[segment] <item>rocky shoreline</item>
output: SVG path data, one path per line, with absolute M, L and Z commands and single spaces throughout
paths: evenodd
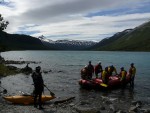
M 130 102 L 124 102 L 126 103 L 119 101 L 121 100 L 115 99 L 110 98 L 102 96 L 98 98 L 88 98 L 87 100 L 83 100 L 77 101 L 76 98 L 72 100 L 67 101 L 63 103 L 58 104 L 60 103 L 55 104 L 55 103 L 57 100 L 57 99 L 50 102 L 48 102 L 43 105 L 44 109 L 43 110 L 39 110 L 39 109 L 33 107 L 33 105 L 16 105 L 9 103 L 5 102 L 4 100 L 0 101 L 0 105 L 1 113 L 38 113 L 150 113 L 150 108 L 148 104 L 144 104 L 144 103 L 140 101 L 136 101 L 134 100 Z
M 5 67 L 8 72 L 10 71 L 14 73 L 13 74 L 23 73 L 27 75 L 32 73 L 33 72 L 32 68 L 28 66 L 28 65 L 32 63 L 37 64 L 41 63 L 42 62 L 28 61 L 20 61 L 6 60 L 2 57 L 0 55 L 0 64 L 4 66 L 3 67 L 4 69 Z M 28 64 L 23 68 L 17 68 L 16 66 L 12 66 L 12 64 Z M 10 73 L 1 72 L 0 76 L 2 77 L 5 76 L 10 75 L 13 73 L 8 74 Z
M 0 57 L 0 62 L 2 65 L 3 63 L 5 67 L 6 67 L 8 71 L 13 71 L 13 75 L 14 74 L 22 73 L 28 75 L 32 73 L 33 71 L 33 70 L 30 66 L 29 68 L 29 64 L 39 64 L 42 62 L 30 61 L 20 61 L 6 60 L 4 58 Z M 11 66 L 14 64 L 19 64 L 17 65 L 25 64 L 27 65 L 23 68 L 19 68 L 15 66 Z M 44 75 L 45 74 L 47 74 L 53 71 L 50 69 L 48 70 L 43 70 Z M 5 76 L 12 75 L 10 74 L 6 74 L 5 72 L 1 74 L 0 72 L 0 77 L 4 77 Z M 62 70 L 58 70 L 57 73 L 62 73 L 60 72 L 64 73 L 63 72 Z
M 6 64 L 31 64 L 29 63 L 38 64 L 42 62 L 29 61 L 15 61 L 11 60 L 7 60 L 3 62 Z

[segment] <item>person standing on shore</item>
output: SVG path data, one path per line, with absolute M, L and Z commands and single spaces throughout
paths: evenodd
M 95 74 L 96 78 L 98 78 L 98 74 L 102 72 L 102 66 L 100 60 L 97 65 L 96 65 L 94 69 L 95 69 Z
M 38 96 L 38 101 L 39 109 L 43 109 L 41 100 L 42 94 L 42 93 L 44 90 L 44 84 L 42 76 L 40 71 L 41 69 L 41 67 L 39 66 L 37 67 L 36 68 L 34 73 L 33 71 L 32 77 L 34 85 L 34 107 L 37 107 L 37 98 Z
M 88 68 L 88 74 L 87 72 L 88 76 L 88 79 L 92 79 L 92 77 L 94 73 L 94 67 L 91 63 L 91 61 L 89 61 Z
M 121 69 L 120 74 L 119 73 L 121 83 L 121 87 L 124 89 L 126 85 L 126 79 L 127 71 L 123 69 L 125 68 L 123 67 L 119 68 Z
M 134 88 L 134 80 L 136 72 L 136 67 L 135 69 L 134 63 L 130 63 L 132 64 L 129 66 L 131 66 L 129 70 L 130 80 L 130 87 L 133 88 Z

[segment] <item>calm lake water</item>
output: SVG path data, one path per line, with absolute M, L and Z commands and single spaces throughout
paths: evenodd
M 6 59 L 4 60 L 29 61 L 33 61 L 42 62 L 38 64 L 30 64 L 29 66 L 33 68 L 33 70 L 36 66 L 40 65 L 42 68 L 42 70 L 47 70 L 45 71 L 51 70 L 51 72 L 47 74 L 42 73 L 45 84 L 55 93 L 57 97 L 74 96 L 78 99 L 82 99 L 84 98 L 86 99 L 89 95 L 98 96 L 104 95 L 113 98 L 118 98 L 123 100 L 121 101 L 129 101 L 133 99 L 136 99 L 145 101 L 149 103 L 150 103 L 150 52 L 120 52 L 90 51 L 11 51 L 7 52 L 3 52 L 1 55 Z M 117 69 L 118 73 L 120 71 L 120 67 L 124 66 L 126 70 L 129 70 L 130 65 L 132 62 L 134 63 L 136 68 L 137 68 L 137 72 L 135 80 L 135 87 L 133 91 L 131 91 L 128 87 L 123 91 L 120 89 L 108 91 L 94 91 L 92 90 L 88 91 L 80 88 L 78 84 L 78 80 L 80 79 L 80 70 L 87 64 L 89 60 L 91 60 L 93 65 L 96 65 L 98 61 L 101 61 L 102 63 L 103 68 L 110 65 L 114 65 Z M 6 88 L 8 90 L 9 94 L 19 94 L 19 91 L 30 92 L 32 92 L 33 89 L 31 76 L 29 75 L 18 74 L 18 75 L 11 76 L 5 77 L 1 79 L 2 83 L 2 86 Z M 24 67 L 26 64 L 22 65 L 16 65 L 14 66 L 20 67 Z M 49 93 L 45 88 L 45 94 Z

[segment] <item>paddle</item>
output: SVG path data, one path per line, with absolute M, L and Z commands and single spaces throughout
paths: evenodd
M 7 92 L 7 90 L 1 86 L 0 86 L 0 87 L 4 89 L 3 92 L 3 94 L 6 94 Z M 0 80 L 0 85 L 1 85 L 1 81 Z
M 52 92 L 51 92 L 49 88 L 45 85 L 43 86 L 47 88 L 47 89 L 50 93 L 50 95 L 54 97 L 56 95 Z
M 99 84 L 104 87 L 108 87 L 108 85 L 103 83 Z

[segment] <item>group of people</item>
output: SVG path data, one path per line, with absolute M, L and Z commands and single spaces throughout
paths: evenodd
M 125 86 L 127 71 L 123 68 L 125 67 L 121 67 L 120 69 L 120 73 L 118 75 L 116 68 L 112 65 L 107 67 L 106 66 L 104 70 L 102 67 L 101 62 L 97 62 L 99 63 L 95 66 L 92 65 L 91 62 L 90 60 L 88 65 L 87 65 L 82 69 L 81 70 L 81 78 L 87 80 L 93 79 L 92 78 L 94 74 L 94 72 L 97 79 L 99 74 L 100 76 L 100 77 L 103 81 L 103 83 L 108 84 L 109 79 L 110 75 L 111 77 L 114 72 L 115 74 L 115 75 L 119 76 L 120 80 L 123 86 L 124 84 Z M 131 62 L 130 66 L 131 66 L 129 70 L 130 82 L 130 86 L 133 87 L 134 87 L 134 78 L 136 73 L 136 69 L 133 62 L 132 64 Z
M 121 67 L 121 70 L 119 74 L 118 74 L 116 69 L 113 65 L 111 66 L 105 67 L 105 69 L 102 68 L 101 62 L 97 62 L 99 63 L 94 67 L 91 63 L 91 62 L 90 60 L 88 65 L 87 65 L 82 69 L 81 70 L 81 77 L 82 79 L 91 80 L 94 74 L 94 72 L 97 79 L 99 74 L 100 75 L 101 73 L 101 78 L 103 81 L 103 83 L 107 84 L 109 80 L 109 76 L 111 76 L 114 71 L 116 75 L 120 76 L 120 82 L 121 80 L 123 85 L 125 82 L 126 77 L 127 73 L 127 71 L 123 68 L 125 67 Z M 34 93 L 33 91 L 34 99 L 34 107 L 38 107 L 36 106 L 39 105 L 39 109 L 43 109 L 42 107 L 41 96 L 42 98 L 42 93 L 44 90 L 44 85 L 45 87 L 43 80 L 41 72 L 41 67 L 39 66 L 35 68 L 35 72 L 33 72 L 32 76 L 34 88 Z M 130 86 L 133 87 L 134 87 L 134 78 L 136 73 L 136 69 L 133 62 L 132 64 L 131 62 L 131 66 L 129 70 L 130 80 Z M 38 101 L 37 103 L 37 99 L 38 97 Z

